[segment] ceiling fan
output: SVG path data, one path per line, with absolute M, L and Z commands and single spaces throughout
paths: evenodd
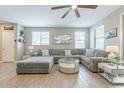
M 62 6 L 59 6 L 50 8 L 53 10 L 65 8 L 69 8 L 61 18 L 62 18 L 62 19 L 66 17 L 69 12 L 73 9 L 75 13 L 78 18 L 80 17 L 80 12 L 79 14 L 78 8 L 82 8 L 95 9 L 97 8 L 97 5 L 66 5 Z

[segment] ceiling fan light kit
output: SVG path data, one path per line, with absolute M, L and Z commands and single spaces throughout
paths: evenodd
M 71 8 L 73 9 L 77 8 L 77 5 L 72 5 Z
M 73 9 L 78 19 L 80 16 L 80 12 L 79 14 L 78 8 L 83 8 L 92 9 L 96 9 L 97 7 L 97 5 L 64 5 L 66 6 L 61 6 L 53 7 L 50 9 L 54 10 L 58 9 L 69 8 L 69 11 L 68 9 L 62 17 L 61 16 L 62 19 L 66 17 L 67 15 L 71 10 L 72 9 Z

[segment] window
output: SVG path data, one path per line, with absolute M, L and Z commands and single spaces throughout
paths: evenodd
M 95 47 L 98 49 L 104 49 L 104 25 L 100 26 L 95 29 Z
M 32 32 L 32 45 L 49 45 L 49 32 Z
M 75 32 L 75 48 L 85 48 L 85 32 Z

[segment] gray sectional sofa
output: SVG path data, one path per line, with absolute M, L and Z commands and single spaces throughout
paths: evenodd
M 49 49 L 49 56 L 43 56 L 41 55 L 42 53 L 36 55 L 32 55 L 35 56 L 35 60 L 32 61 L 32 59 L 29 60 L 29 62 L 24 61 L 26 60 L 20 61 L 17 65 L 17 73 L 49 73 L 52 68 L 53 64 L 57 64 L 58 63 L 58 59 L 66 57 L 79 58 L 81 64 L 82 64 L 88 68 L 93 72 L 97 72 L 98 66 L 98 64 L 100 61 L 101 63 L 104 57 L 104 61 L 102 62 L 107 62 L 107 59 L 108 53 L 102 50 L 93 49 L 91 52 L 92 53 L 87 54 L 87 49 L 66 49 L 67 50 L 71 50 L 71 55 L 67 56 L 65 54 L 65 49 L 53 49 Z M 46 57 L 46 59 L 50 59 L 49 61 L 45 61 L 45 58 L 43 57 Z M 38 59 L 40 58 L 40 60 L 36 60 Z M 33 65 L 30 65 L 31 64 Z

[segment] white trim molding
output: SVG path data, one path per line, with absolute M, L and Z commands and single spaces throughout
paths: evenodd
M 120 14 L 120 60 L 124 60 L 124 12 Z

